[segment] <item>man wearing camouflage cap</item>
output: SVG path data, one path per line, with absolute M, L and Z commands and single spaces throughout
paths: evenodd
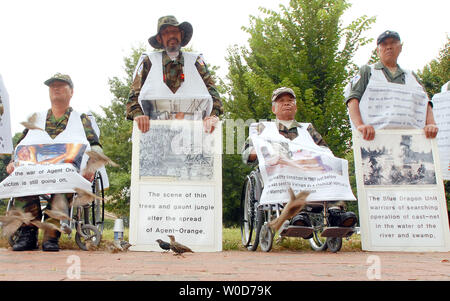
M 73 143 L 81 143 L 90 146 L 91 149 L 99 152 L 103 152 L 98 137 L 92 127 L 89 117 L 85 114 L 81 114 L 73 110 L 70 105 L 70 101 L 73 95 L 73 90 L 74 86 L 70 76 L 59 73 L 56 74 L 43 83 L 49 87 L 49 94 L 51 105 L 49 110 L 37 113 L 36 123 L 43 123 L 38 126 L 45 130 L 46 134 L 56 143 L 60 143 L 60 138 L 69 137 Z M 13 251 L 20 251 L 33 250 L 37 248 L 38 228 L 33 225 L 23 225 L 19 230 L 19 236 L 13 247 Z M 22 207 L 25 212 L 31 212 L 34 217 L 38 220 L 42 218 L 39 196 L 26 196 L 15 199 L 15 207 Z M 58 251 L 59 247 L 58 242 L 60 234 L 58 231 L 50 230 L 44 231 L 44 236 L 42 247 L 44 251 Z M 43 135 L 41 130 L 30 130 L 26 128 L 19 139 L 17 146 L 26 145 L 33 140 L 39 140 L 39 135 Z M 13 160 L 7 165 L 7 171 L 10 175 L 14 170 L 14 156 L 12 156 Z M 90 172 L 84 172 L 83 177 L 92 182 L 94 174 Z M 48 208 L 50 209 L 54 195 L 52 195 Z M 67 194 L 65 199 L 69 199 L 73 195 Z
M 302 137 L 302 143 L 317 146 L 328 149 L 328 146 L 320 134 L 310 123 L 300 123 L 295 120 L 295 116 L 297 111 L 296 97 L 294 91 L 290 88 L 284 86 L 273 91 L 271 99 L 272 105 L 272 111 L 276 117 L 275 126 L 279 134 L 292 141 L 298 137 Z M 330 202 L 328 210 L 330 214 L 329 219 L 330 223 L 334 226 L 352 227 L 357 221 L 356 215 L 352 212 L 345 212 L 340 205 Z M 256 151 L 249 135 L 245 143 L 242 154 L 242 159 L 244 163 L 253 166 L 257 166 L 258 162 Z M 290 221 L 294 225 L 311 227 L 311 222 L 307 214 L 303 211 L 296 216 Z M 262 122 L 257 124 L 252 124 L 250 128 L 255 128 L 259 135 L 266 130 Z
M 413 72 L 402 68 L 397 64 L 397 60 L 402 50 L 402 44 L 398 33 L 387 29 L 377 39 L 377 53 L 380 61 L 372 65 L 365 65 L 361 67 L 358 75 L 353 78 L 346 92 L 346 102 L 353 127 L 362 133 L 364 139 L 373 141 L 376 129 L 402 128 L 423 128 L 427 138 L 435 138 L 438 131 L 433 114 L 433 104 L 429 101 L 425 90 Z M 404 95 L 411 95 L 404 98 Z
M 127 105 L 127 119 L 136 121 L 139 128 L 144 133 L 150 129 L 150 119 L 203 119 L 205 123 L 210 125 L 216 121 L 218 116 L 223 113 L 223 106 L 211 75 L 201 55 L 182 51 L 180 49 L 188 44 L 193 34 L 192 24 L 185 22 L 179 23 L 174 16 L 166 16 L 159 18 L 156 35 L 149 38 L 149 42 L 152 47 L 160 51 L 142 54 L 136 68 Z

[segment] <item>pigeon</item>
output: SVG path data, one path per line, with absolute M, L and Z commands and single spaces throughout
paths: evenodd
M 10 237 L 21 227 L 24 222 L 28 222 L 29 223 L 33 217 L 31 213 L 24 213 L 20 211 L 16 210 L 11 210 L 6 213 L 6 216 L 0 216 L 0 221 L 2 224 L 2 234 L 6 237 Z
M 45 210 L 45 213 L 50 217 L 58 220 L 65 221 L 70 220 L 70 218 L 66 212 L 68 211 L 68 203 L 65 194 L 55 194 L 52 201 L 51 206 L 51 210 Z
M 99 169 L 101 167 L 106 165 L 110 165 L 114 167 L 119 167 L 119 165 L 114 162 L 105 155 L 96 151 L 92 150 L 84 152 L 89 156 L 89 159 L 85 168 L 84 171 L 89 173 L 93 173 Z
M 79 207 L 91 204 L 95 199 L 102 200 L 102 198 L 92 193 L 87 191 L 80 188 L 74 188 L 76 194 L 73 199 L 72 202 L 72 206 L 75 207 Z
M 157 239 L 156 242 L 158 242 L 158 243 L 161 248 L 162 249 L 166 251 L 164 252 L 169 252 L 170 250 L 170 243 L 164 241 L 160 239 Z
M 15 209 L 8 211 L 6 216 L 1 216 L 0 221 L 2 225 L 3 230 L 2 231 L 3 235 L 9 238 L 24 224 L 29 225 L 33 225 L 46 231 L 49 230 L 55 230 L 61 232 L 59 228 L 53 224 L 39 221 L 29 212 L 25 212 Z
M 37 113 L 35 113 L 29 117 L 27 121 L 21 122 L 22 125 L 26 128 L 30 130 L 42 130 L 42 131 L 44 130 L 40 128 L 35 125 L 35 124 L 37 120 Z
M 128 242 L 124 240 L 122 240 L 120 241 L 120 245 L 122 249 L 122 250 L 126 252 L 132 245 Z
M 290 186 L 288 190 L 290 196 L 290 200 L 282 211 L 279 217 L 269 222 L 269 226 L 273 232 L 277 232 L 285 221 L 293 217 L 304 207 L 306 203 L 306 199 L 310 193 L 309 191 L 302 191 L 298 194 L 296 196 Z
M 190 252 L 194 253 L 190 248 L 175 241 L 175 237 L 172 235 L 168 235 L 168 236 L 170 239 L 170 248 L 175 254 L 173 255 L 181 255 L 186 252 Z

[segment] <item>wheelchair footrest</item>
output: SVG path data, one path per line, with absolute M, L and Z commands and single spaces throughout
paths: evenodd
M 329 228 L 324 228 L 324 230 L 321 234 L 322 237 L 344 237 L 353 234 L 353 233 L 355 230 L 354 228 L 350 227 L 327 227 Z
M 313 232 L 314 231 L 312 227 L 297 226 L 291 225 L 284 229 L 280 232 L 280 236 L 293 237 L 300 237 L 305 238 L 310 236 Z

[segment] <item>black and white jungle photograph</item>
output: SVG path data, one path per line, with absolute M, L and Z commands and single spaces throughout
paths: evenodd
M 360 147 L 363 172 L 363 177 L 364 185 L 423 185 L 436 184 L 436 175 L 432 149 L 431 144 L 426 142 L 424 137 L 420 135 L 400 135 L 386 135 L 381 139 L 376 139 L 370 142 L 364 141 Z
M 214 156 L 212 152 L 205 151 L 205 144 L 201 137 L 193 137 L 187 140 L 181 140 L 186 139 L 185 131 L 189 129 L 167 125 L 160 125 L 152 124 L 151 130 L 140 137 L 139 166 L 140 177 L 172 177 L 178 180 L 210 180 L 214 178 Z

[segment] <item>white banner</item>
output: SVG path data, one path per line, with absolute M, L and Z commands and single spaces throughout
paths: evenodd
M 69 163 L 63 163 L 61 164 L 45 164 L 25 165 L 16 167 L 13 173 L 0 183 L 0 199 L 5 198 L 44 194 L 65 193 L 73 193 L 75 188 L 80 188 L 91 192 L 91 183 L 81 176 L 73 165 Z
M 312 192 L 306 201 L 356 200 L 352 192 L 348 175 L 348 161 L 335 157 L 328 151 L 321 152 L 316 149 L 309 148 L 294 141 L 284 142 L 271 140 L 257 135 L 252 135 L 252 140 L 258 157 L 259 165 L 264 184 L 264 187 L 260 202 L 262 204 L 267 204 L 286 203 L 289 199 L 289 195 L 287 191 L 289 186 L 293 189 L 295 193 L 306 190 Z
M 433 100 L 433 111 L 436 123 L 439 129 L 436 139 L 437 141 L 438 148 L 440 152 L 441 167 L 442 175 L 444 180 L 450 180 L 450 91 L 446 91 L 441 93 L 434 95 Z
M 151 120 L 150 130 L 142 135 L 135 122 L 133 130 L 133 147 L 130 210 L 130 243 L 134 245 L 130 250 L 141 251 L 162 251 L 156 240 L 160 239 L 169 242 L 168 235 L 174 235 L 177 241 L 188 246 L 195 252 L 213 252 L 222 250 L 222 175 L 221 168 L 222 132 L 220 123 L 211 135 L 204 133 L 202 121 L 171 121 Z
M 0 154 L 11 154 L 13 150 L 12 138 L 11 129 L 9 97 L 7 91 L 3 82 L 2 76 L 0 74 L 0 103 L 3 107 L 3 112 L 0 116 Z
M 423 130 L 378 130 L 374 140 L 370 141 L 364 140 L 359 132 L 353 131 L 353 143 L 358 194 L 358 202 L 361 230 L 362 250 L 375 251 L 450 251 L 450 242 L 449 223 L 445 195 L 440 169 L 436 166 L 440 160 L 435 139 L 426 139 Z

